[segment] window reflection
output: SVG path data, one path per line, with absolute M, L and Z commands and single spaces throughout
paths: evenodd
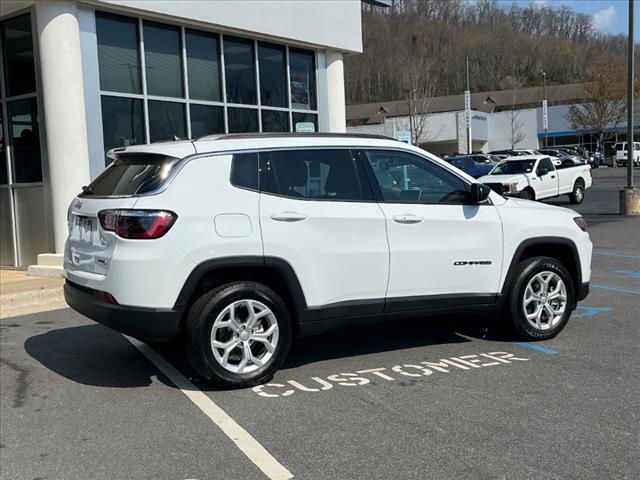
M 258 111 L 254 109 L 242 108 L 228 108 L 228 123 L 229 133 L 259 132 L 257 116 Z
M 102 96 L 102 114 L 103 134 L 105 153 L 113 148 L 132 145 L 141 144 L 145 142 L 143 109 L 142 100 L 127 98 L 106 96 Z M 105 165 L 111 164 L 112 159 L 105 157 Z
M 140 81 L 138 24 L 136 19 L 98 12 L 96 16 L 96 24 L 100 81 L 100 90 L 127 93 L 141 93 Z
M 262 132 L 289 132 L 289 113 L 284 111 L 262 110 Z
M 256 94 L 254 54 L 253 47 L 253 41 L 239 38 L 224 36 L 224 43 L 225 69 L 226 91 L 227 101 L 231 103 L 250 104 L 257 104 Z
M 191 99 L 215 101 L 221 101 L 221 96 L 220 89 L 221 85 L 220 78 L 220 67 L 219 58 L 220 56 L 218 35 L 200 31 L 186 30 L 186 45 L 189 95 Z
M 14 179 L 16 183 L 42 182 L 41 158 L 39 136 L 37 103 L 36 98 L 31 98 L 8 103 L 9 134 L 12 147 Z
M 186 138 L 185 115 L 185 106 L 181 103 L 150 100 L 148 104 L 150 141 L 153 142 L 165 140 L 173 140 L 182 138 Z
M 1 111 L 0 114 L 0 184 L 8 184 L 8 179 L 7 164 L 5 154 L 6 149 L 5 148 L 4 130 L 3 126 L 4 120 Z
M 206 135 L 225 132 L 223 107 L 193 104 L 190 105 L 191 125 L 191 134 L 192 138 L 198 138 Z
M 150 95 L 174 97 L 183 97 L 180 31 L 177 27 L 151 22 L 144 22 L 144 41 L 147 90 Z
M 4 67 L 6 84 L 6 96 L 14 96 L 34 92 L 36 91 L 33 46 L 31 27 L 31 19 L 30 14 L 5 20 L 2 24 L 2 50 L 4 51 L 5 63 Z
M 260 79 L 260 96 L 262 105 L 280 107 L 287 107 L 286 78 L 286 67 L 285 48 L 282 46 L 260 42 L 258 48 L 258 52 Z
M 290 48 L 289 52 L 291 95 L 291 107 L 295 109 L 306 109 L 315 110 L 316 106 L 315 66 L 314 53 L 309 51 Z

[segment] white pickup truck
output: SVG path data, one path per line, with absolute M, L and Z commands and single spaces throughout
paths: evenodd
M 577 204 L 582 203 L 586 189 L 591 187 L 592 183 L 591 167 L 586 164 L 575 164 L 571 162 L 564 162 L 560 165 L 555 166 L 551 158 L 544 155 L 531 155 L 507 158 L 495 166 L 489 174 L 478 179 L 482 183 L 490 187 L 499 194 L 518 197 L 531 200 L 540 200 L 561 195 L 568 194 L 572 203 Z

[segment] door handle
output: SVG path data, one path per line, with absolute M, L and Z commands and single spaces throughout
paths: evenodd
M 292 212 L 286 211 L 288 212 L 280 212 L 271 214 L 271 218 L 276 221 L 289 222 L 297 222 L 305 220 L 307 218 L 306 214 L 296 212 Z
M 407 224 L 414 224 L 419 223 L 423 221 L 423 218 L 412 214 L 404 214 L 402 215 L 397 215 L 393 217 L 393 220 L 398 223 Z
M 553 179 L 557 177 L 554 175 L 551 176 L 552 180 Z

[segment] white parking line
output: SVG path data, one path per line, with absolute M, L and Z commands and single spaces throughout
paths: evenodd
M 223 410 L 206 395 L 196 387 L 176 369 L 166 361 L 149 346 L 131 337 L 122 335 L 164 374 L 199 408 L 207 415 L 268 478 L 272 480 L 286 480 L 294 477 L 292 473 L 275 459 L 263 446 L 238 424 Z

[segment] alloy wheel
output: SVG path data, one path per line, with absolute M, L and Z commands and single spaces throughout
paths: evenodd
M 222 310 L 214 322 L 211 332 L 211 348 L 217 362 L 225 369 L 231 372 L 243 374 L 252 372 L 266 365 L 273 356 L 278 344 L 279 334 L 278 324 L 275 315 L 269 307 L 259 301 L 251 299 L 243 299 L 231 303 Z
M 565 284 L 561 277 L 556 273 L 549 271 L 543 271 L 533 276 L 529 281 L 525 289 L 523 296 L 523 311 L 528 323 L 533 327 L 539 330 L 549 330 L 555 327 L 561 320 L 565 312 L 567 305 L 567 293 Z

